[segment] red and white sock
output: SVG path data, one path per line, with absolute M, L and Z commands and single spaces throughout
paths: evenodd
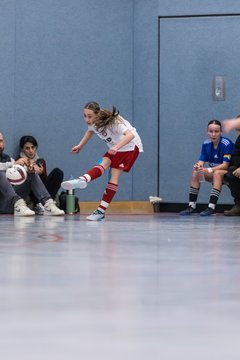
M 89 182 L 95 179 L 96 179 L 101 176 L 105 172 L 105 168 L 101 165 L 96 165 L 86 173 L 83 175 L 79 177 L 83 179 L 87 182 Z
M 119 185 L 108 182 L 107 186 L 104 192 L 104 194 L 102 198 L 101 202 L 98 208 L 98 210 L 99 210 L 104 213 L 111 202 L 117 191 Z

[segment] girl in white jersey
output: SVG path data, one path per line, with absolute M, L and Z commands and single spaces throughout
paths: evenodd
M 108 183 L 99 206 L 91 215 L 87 217 L 88 220 L 97 221 L 105 219 L 105 212 L 117 191 L 120 177 L 123 171 L 129 172 L 138 156 L 143 149 L 141 140 L 136 130 L 128 121 L 121 117 L 114 106 L 112 111 L 101 109 L 98 103 L 94 102 L 88 102 L 84 108 L 84 118 L 88 128 L 83 137 L 78 144 L 72 148 L 72 153 L 78 153 L 92 137 L 96 133 L 107 145 L 109 149 L 103 156 L 101 163 L 95 166 L 77 179 L 65 181 L 61 184 L 64 189 L 69 190 L 78 188 L 82 189 L 86 188 L 87 183 L 99 177 L 109 168 L 111 169 L 111 177 Z

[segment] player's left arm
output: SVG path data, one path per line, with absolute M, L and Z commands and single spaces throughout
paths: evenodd
M 229 166 L 230 163 L 225 161 L 224 162 L 218 165 L 211 168 L 209 168 L 213 171 L 211 172 L 214 172 L 218 170 L 227 170 Z
M 127 129 L 123 134 L 123 137 L 119 143 L 109 149 L 108 152 L 113 155 L 115 155 L 123 146 L 127 145 L 130 141 L 134 139 L 135 135 L 134 134 L 131 130 Z

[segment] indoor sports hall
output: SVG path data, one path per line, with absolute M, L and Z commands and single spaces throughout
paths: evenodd
M 212 183 L 201 183 L 196 214 L 180 217 L 179 212 L 188 206 L 189 188 L 193 166 L 199 159 L 202 144 L 208 138 L 208 121 L 232 119 L 240 114 L 239 76 L 240 72 L 240 2 L 236 0 L 21 0 L 0 0 L 0 133 L 4 138 L 4 149 L 0 149 L 0 175 L 3 176 L 3 153 L 17 161 L 23 156 L 19 140 L 26 135 L 38 140 L 37 152 L 41 161 L 46 160 L 47 174 L 56 168 L 65 183 L 101 166 L 108 141 L 101 141 L 96 135 L 78 151 L 73 151 L 92 124 L 86 122 L 85 105 L 90 102 L 99 104 L 99 111 L 114 109 L 135 128 L 141 139 L 143 148 L 129 172 L 123 172 L 119 184 L 107 187 L 114 175 L 108 170 L 85 188 L 74 190 L 80 206 L 80 213 L 57 216 L 34 215 L 30 216 L 0 215 L 0 359 L 7 360 L 111 360 L 239 360 L 240 270 L 238 251 L 240 246 L 240 216 L 224 216 L 224 210 L 233 208 L 234 200 L 228 186 L 222 186 L 214 215 L 205 217 L 198 215 L 209 203 Z M 103 221 L 87 221 L 86 217 L 96 210 L 107 189 L 116 192 Z M 227 132 L 223 126 L 221 135 L 235 143 L 237 136 L 235 129 Z M 0 178 L 0 211 L 6 194 L 1 187 L 6 178 Z M 62 185 L 54 199 L 61 197 Z

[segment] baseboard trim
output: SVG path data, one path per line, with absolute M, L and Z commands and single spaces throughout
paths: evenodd
M 168 203 L 160 202 L 153 205 L 154 208 L 154 212 L 179 212 L 185 209 L 188 205 L 188 203 Z M 232 208 L 234 204 L 217 204 L 216 208 L 216 212 L 221 213 Z M 207 208 L 208 204 L 206 203 L 204 204 L 197 204 L 197 211 L 200 212 Z
M 187 207 L 189 203 L 173 203 L 159 202 L 152 204 L 148 201 L 116 201 L 112 202 L 107 211 L 110 214 L 148 214 L 162 212 L 179 212 Z M 80 201 L 80 212 L 84 214 L 90 213 L 96 209 L 99 205 L 99 202 L 84 202 Z M 216 208 L 216 212 L 221 213 L 232 208 L 233 204 L 218 204 Z M 208 205 L 207 203 L 205 204 L 197 204 L 197 211 L 199 212 L 205 209 Z
M 148 201 L 115 201 L 114 203 L 113 201 L 107 210 L 107 212 L 110 214 L 149 214 L 154 212 L 153 205 Z M 79 201 L 80 207 L 80 212 L 83 213 L 90 213 L 96 209 L 99 205 L 99 202 L 85 202 Z

